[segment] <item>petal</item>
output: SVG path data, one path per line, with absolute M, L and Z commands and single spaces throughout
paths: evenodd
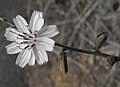
M 28 44 L 19 44 L 19 48 L 23 50 L 24 49 L 30 45 Z
M 33 66 L 35 63 L 35 56 L 33 50 L 32 51 L 31 57 L 28 64 L 31 66 Z
M 20 52 L 18 56 L 16 61 L 16 65 L 20 66 L 21 68 L 25 67 L 25 66 L 29 61 L 31 57 L 32 51 L 32 49 L 25 49 L 24 51 Z
M 37 36 L 42 36 L 51 37 L 55 36 L 59 33 L 58 29 L 56 25 L 50 25 L 43 27 L 37 34 Z
M 11 30 L 15 31 L 15 29 L 13 28 L 6 28 L 5 34 L 4 35 L 8 41 L 14 41 L 17 37 L 18 35 L 10 31 L 13 31 Z
M 19 38 L 19 37 L 15 40 L 14 41 L 19 44 L 22 43 L 23 43 L 29 40 L 25 40 L 23 37 Z
M 14 28 L 9 28 L 11 27 L 7 28 L 10 32 L 19 36 L 25 36 L 23 33 Z
M 5 36 L 7 40 L 11 41 L 15 41 L 16 43 L 20 43 L 24 41 L 28 41 L 29 40 L 25 40 L 24 37 L 25 35 L 22 33 L 18 31 L 16 30 L 18 29 L 10 28 L 6 28 L 6 31 L 4 36 Z
M 28 26 L 28 24 L 24 18 L 22 16 L 18 15 L 16 16 L 22 21 L 25 26 Z
M 48 61 L 48 57 L 46 52 L 42 47 L 38 46 L 37 45 L 34 49 L 35 56 L 36 60 L 37 61 L 39 65 L 41 65 L 46 62 Z
M 42 16 L 42 12 L 37 11 L 35 10 L 32 14 L 30 21 L 30 26 L 29 24 L 30 28 L 30 31 L 31 29 L 32 33 L 34 33 L 40 30 L 42 27 L 44 23 L 44 20 Z
M 18 45 L 19 44 L 13 43 L 10 44 L 6 46 L 7 52 L 9 54 L 14 54 L 18 53 L 22 51 L 23 50 L 19 48 Z
M 28 29 L 28 25 L 26 21 L 22 16 L 18 15 L 17 14 L 16 18 L 13 19 L 15 25 L 18 29 L 20 31 L 25 33 L 30 34 L 30 31 Z
M 37 41 L 36 45 L 42 46 L 46 51 L 53 51 L 53 49 L 55 41 L 49 38 L 44 37 L 41 37 L 37 38 L 38 43 Z

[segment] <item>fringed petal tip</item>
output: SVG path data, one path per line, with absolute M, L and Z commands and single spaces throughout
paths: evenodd
M 58 33 L 59 35 L 59 31 L 57 26 L 55 25 L 50 25 L 43 27 L 37 34 L 38 37 L 45 37 L 43 36 L 48 37 L 53 37 L 57 35 Z
M 36 10 L 34 10 L 34 12 L 32 14 L 29 25 L 30 27 L 30 31 L 31 29 L 32 33 L 36 33 L 35 32 L 40 30 L 44 24 L 44 20 L 43 17 L 42 12 L 40 12 Z

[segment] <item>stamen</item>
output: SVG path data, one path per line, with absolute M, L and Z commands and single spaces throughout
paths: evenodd
M 28 41 L 24 41 L 22 42 L 20 43 L 22 44 L 28 44 Z
M 30 38 L 22 37 L 24 38 L 17 37 L 17 39 L 22 39 L 23 41 L 23 39 L 28 41 L 29 39 Z
M 35 44 L 32 44 L 31 47 L 32 48 Z
M 25 36 L 18 34 L 18 36 L 25 37 Z
M 29 35 L 27 33 L 21 32 L 25 35 Z
M 31 34 L 32 34 L 32 31 L 29 29 L 28 29 Z
M 29 35 L 30 38 L 34 38 L 33 37 Z
M 19 43 L 15 40 L 14 41 L 15 43 L 20 44 L 28 44 L 28 41 L 24 41 Z
M 18 35 L 22 37 L 23 37 L 25 36 L 12 31 L 9 32 L 11 32 Z
M 29 40 L 29 38 L 25 37 L 24 38 L 25 40 Z
M 30 46 L 29 45 L 24 48 L 25 49 L 26 49 Z
M 28 34 L 23 32 L 23 34 L 31 38 L 34 38 L 32 36 L 28 35 Z
M 28 48 L 29 46 L 28 44 L 26 47 L 22 48 L 20 46 L 16 46 L 20 49 L 23 50 Z
M 34 43 L 35 42 L 38 40 L 34 39 Z
M 35 37 L 37 37 L 36 33 L 35 35 L 34 33 Z

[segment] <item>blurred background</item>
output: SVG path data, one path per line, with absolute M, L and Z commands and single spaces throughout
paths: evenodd
M 77 48 L 87 49 L 88 50 L 92 50 L 92 45 L 93 47 L 97 34 L 98 34 L 104 31 L 104 32 L 108 32 L 109 37 L 107 41 L 100 51 L 108 53 L 113 55 L 120 56 L 120 21 L 120 5 L 119 7 L 120 0 L 0 0 L 0 17 L 4 17 L 9 20 L 12 24 L 13 23 L 12 19 L 17 15 L 22 15 L 28 22 L 33 11 L 34 10 L 38 10 L 43 12 L 45 20 L 45 25 L 54 24 L 58 25 L 60 32 L 60 34 L 53 39 L 57 42 L 60 43 Z M 99 57 L 97 56 L 95 60 L 92 55 L 88 55 L 80 53 L 74 52 L 69 51 L 67 54 L 68 60 L 68 65 L 69 69 L 67 74 L 64 74 L 60 71 L 59 66 L 59 60 L 57 55 L 61 50 L 61 48 L 57 47 L 56 46 L 54 52 L 48 52 L 49 58 L 49 62 L 41 66 L 36 63 L 36 65 L 31 67 L 30 66 L 26 66 L 26 67 L 22 69 L 15 65 L 15 62 L 17 55 L 7 55 L 5 48 L 5 46 L 10 43 L 4 38 L 5 28 L 9 26 L 3 23 L 0 23 L 0 58 L 0 87 L 120 87 L 119 81 L 115 83 L 117 84 L 111 84 L 113 80 L 112 80 L 114 68 L 115 67 L 111 68 L 107 66 L 106 58 Z M 119 74 L 118 76 L 118 80 L 120 78 Z

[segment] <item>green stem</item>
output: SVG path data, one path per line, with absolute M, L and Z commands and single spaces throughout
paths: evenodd
M 110 56 L 120 58 L 120 57 L 108 54 L 100 52 L 101 51 L 92 51 L 81 49 L 79 49 L 67 46 L 56 42 L 55 45 L 58 46 L 62 47 L 68 50 L 79 52 L 88 54 L 95 55 L 96 54 L 98 56 L 106 57 Z

